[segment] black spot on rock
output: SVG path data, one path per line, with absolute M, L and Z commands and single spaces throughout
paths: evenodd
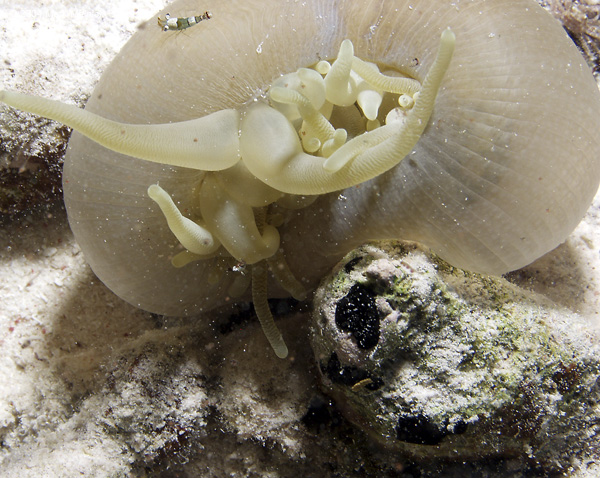
M 316 433 L 320 432 L 328 425 L 330 425 L 333 420 L 332 411 L 332 403 L 328 400 L 320 396 L 316 396 L 311 399 L 305 414 L 301 419 L 301 420 L 305 427 Z
M 371 382 L 364 386 L 366 389 L 372 391 L 379 389 L 383 385 L 383 381 L 381 378 L 372 376 L 369 372 L 358 368 L 354 366 L 342 366 L 336 353 L 334 351 L 330 357 L 327 364 L 321 363 L 321 370 L 333 383 L 345 385 L 351 387 L 366 379 L 370 379 Z
M 462 434 L 466 432 L 468 427 L 468 425 L 465 421 L 461 420 L 460 420 L 455 423 L 453 430 L 453 434 Z
M 426 445 L 438 445 L 449 432 L 429 420 L 426 415 L 420 414 L 418 415 L 409 415 L 401 416 L 396 427 L 397 439 L 403 442 Z
M 398 440 L 410 443 L 429 445 L 437 445 L 448 435 L 457 435 L 465 433 L 468 428 L 468 424 L 463 420 L 459 420 L 455 422 L 450 432 L 449 420 L 445 420 L 440 426 L 430 421 L 426 415 L 419 414 L 417 415 L 405 415 L 400 417 L 396 429 Z
M 552 375 L 552 379 L 555 383 L 559 392 L 564 395 L 575 390 L 581 379 L 581 372 L 577 364 L 570 364 L 567 366 L 561 363 L 559 369 Z
M 361 256 L 352 259 L 344 265 L 344 270 L 346 273 L 350 273 L 358 263 L 362 260 Z
M 360 284 L 355 284 L 344 298 L 340 299 L 336 306 L 335 317 L 336 326 L 343 331 L 351 333 L 356 340 L 359 348 L 364 349 L 369 349 L 375 347 L 379 341 L 380 331 L 380 327 L 379 314 L 375 300 L 375 295 L 371 290 Z

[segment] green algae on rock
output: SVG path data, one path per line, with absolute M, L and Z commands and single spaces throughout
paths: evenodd
M 416 246 L 387 243 L 383 245 L 367 245 L 348 254 L 316 292 L 312 343 L 325 388 L 349 419 L 385 445 L 415 457 L 445 457 L 458 459 L 490 455 L 522 455 L 526 449 L 540 451 L 537 460 L 568 447 L 583 446 L 584 436 L 600 424 L 592 409 L 599 397 L 596 383 L 599 367 L 597 346 L 593 345 L 580 316 L 558 308 L 543 298 L 526 292 L 502 279 L 465 272 L 451 266 Z

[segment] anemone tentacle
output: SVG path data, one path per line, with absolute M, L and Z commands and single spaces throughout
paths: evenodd
M 307 295 L 307 291 L 297 278 L 293 274 L 281 250 L 278 250 L 274 255 L 266 259 L 269 268 L 279 283 L 286 291 L 290 293 L 292 297 L 300 301 L 305 299 Z
M 148 187 L 148 196 L 157 203 L 164 215 L 171 230 L 178 240 L 188 251 L 201 256 L 211 254 L 217 250 L 221 244 L 201 222 L 195 222 L 188 218 L 183 216 L 167 192 L 157 184 Z
M 399 163 L 414 147 L 427 125 L 432 113 L 436 96 L 453 54 L 455 42 L 455 34 L 447 28 L 441 35 L 440 45 L 435 61 L 427 74 L 413 107 L 403 122 L 389 124 L 353 138 L 337 150 L 328 159 L 304 153 L 295 130 L 283 114 L 265 105 L 255 105 L 246 112 L 241 124 L 240 148 L 244 163 L 253 175 L 275 189 L 290 194 L 322 194 L 339 190 L 359 184 L 387 171 Z
M 421 85 L 418 80 L 404 77 L 392 77 L 382 74 L 376 69 L 372 67 L 366 62 L 355 56 L 352 63 L 352 69 L 367 82 L 375 88 L 391 93 L 401 94 L 403 93 L 412 95 L 420 91 Z
M 183 122 L 163 124 L 139 125 L 129 124 L 112 121 L 85 110 L 56 101 L 9 91 L 0 91 L 0 101 L 19 109 L 58 121 L 76 130 L 101 145 L 116 152 L 157 163 L 208 171 L 216 171 L 230 168 L 240 160 L 239 149 L 239 112 L 232 109 L 222 110 L 201 118 Z
M 279 87 L 270 89 L 270 97 L 277 102 L 296 105 L 304 122 L 302 129 L 309 133 L 309 138 L 315 137 L 322 143 L 334 137 L 335 130 L 331 124 L 312 104 L 308 98 L 296 91 L 290 89 Z
M 276 325 L 269 308 L 267 297 L 267 270 L 264 262 L 260 262 L 252 266 L 252 296 L 255 311 L 260 322 L 264 333 L 275 353 L 280 358 L 286 358 L 288 354 L 288 349 L 279 330 Z
M 344 40 L 341 44 L 337 58 L 333 63 L 325 78 L 326 94 L 327 100 L 334 104 L 342 106 L 351 106 L 356 100 L 356 84 L 351 75 L 351 71 L 354 55 L 353 43 L 349 40 Z
M 277 229 L 269 225 L 265 225 L 262 234 L 258 229 L 253 208 L 249 205 L 238 201 L 230 195 L 220 186 L 213 173 L 206 175 L 200 190 L 199 199 L 200 210 L 203 218 L 206 222 L 207 226 L 219 240 L 225 249 L 237 260 L 249 264 L 253 264 L 273 255 L 278 250 L 280 239 Z

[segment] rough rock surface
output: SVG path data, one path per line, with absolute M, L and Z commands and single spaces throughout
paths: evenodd
M 468 460 L 487 455 L 509 456 L 532 455 L 548 469 L 565 469 L 573 456 L 584 454 L 600 446 L 600 439 L 589 439 L 599 431 L 598 405 L 600 398 L 600 350 L 583 317 L 558 307 L 542 297 L 527 293 L 503 279 L 482 276 L 456 269 L 415 245 L 382 243 L 362 247 L 352 252 L 339 264 L 316 292 L 312 344 L 327 391 L 350 420 L 362 427 L 385 446 L 420 460 L 436 456 L 454 460 Z

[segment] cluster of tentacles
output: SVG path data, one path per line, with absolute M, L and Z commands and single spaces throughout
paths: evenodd
M 148 196 L 158 204 L 176 238 L 185 249 L 171 260 L 174 266 L 181 267 L 192 261 L 216 257 L 221 258 L 208 276 L 217 283 L 228 269 L 240 271 L 229 291 L 233 296 L 245 291 L 251 282 L 254 307 L 268 339 L 278 357 L 287 357 L 287 348 L 274 322 L 267 303 L 267 268 L 292 295 L 301 300 L 306 294 L 302 285 L 292 274 L 279 247 L 279 215 L 269 215 L 269 207 L 274 204 L 287 208 L 303 208 L 319 195 L 350 187 L 370 179 L 396 166 L 414 147 L 429 122 L 439 88 L 453 53 L 455 36 L 448 28 L 442 34 L 437 56 L 422 83 L 396 70 L 382 72 L 378 66 L 355 57 L 351 40 L 344 40 L 334 62 L 321 61 L 312 68 L 304 68 L 276 79 L 266 95 L 240 110 L 224 110 L 196 120 L 160 125 L 134 125 L 118 123 L 62 103 L 5 91 L 0 92 L 0 100 L 12 106 L 60 121 L 112 150 L 149 161 L 206 171 L 197 189 L 198 217 L 184 217 L 168 193 L 156 183 L 148 188 Z

